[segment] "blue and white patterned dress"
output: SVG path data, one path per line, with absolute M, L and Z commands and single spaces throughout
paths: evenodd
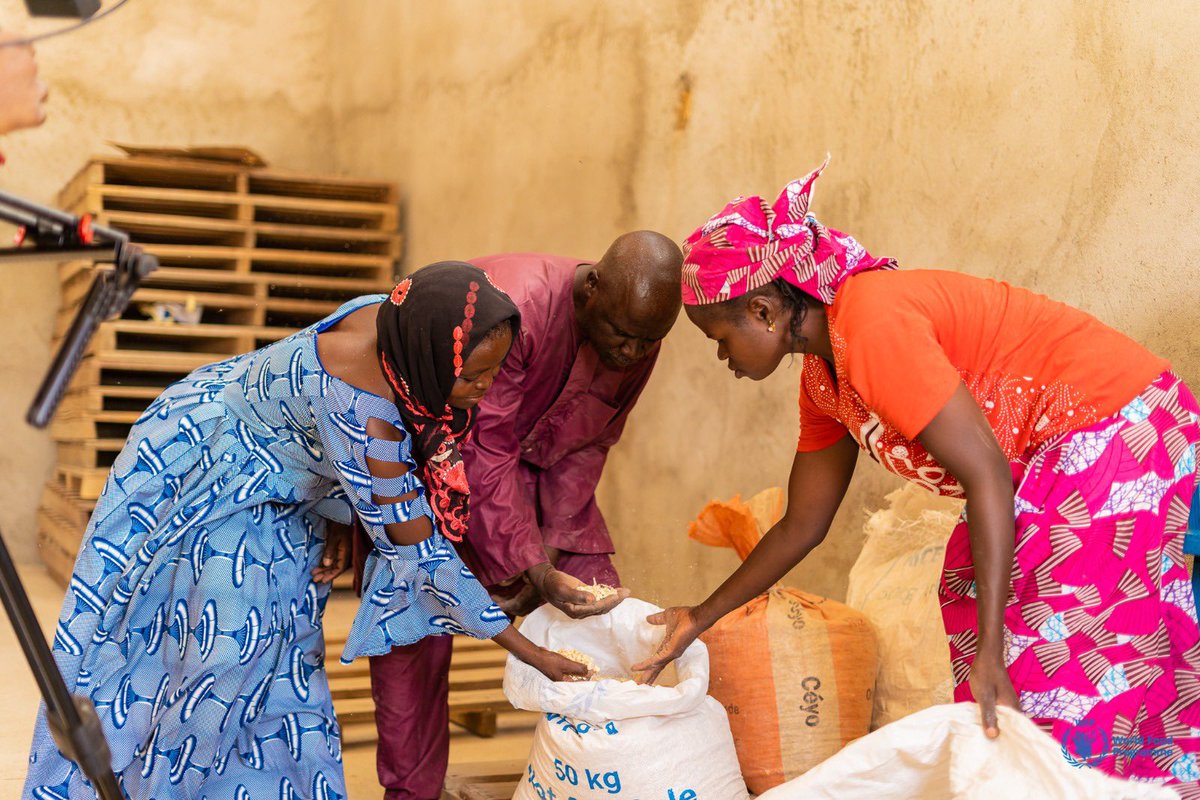
M 322 614 L 330 587 L 310 578 L 323 550 L 325 518 L 349 523 L 353 505 L 375 545 L 365 568 L 363 598 L 341 659 L 345 662 L 434 635 L 455 633 L 490 639 L 509 623 L 439 532 L 416 546 L 396 546 L 385 535 L 384 524 L 431 515 L 408 443 L 374 439 L 365 430 L 371 416 L 404 430 L 394 404 L 330 376 L 318 360 L 316 334 L 355 310 L 384 298 L 370 295 L 351 301 L 320 323 L 263 349 L 199 369 L 166 390 L 139 419 L 113 468 L 86 532 L 52 647 L 69 689 L 92 697 L 102 720 L 122 789 L 135 800 L 283 800 L 344 797 L 339 734 L 324 667 Z M 37 721 L 24 797 L 46 800 L 92 796 L 76 766 L 60 756 L 49 735 L 43 709 Z M 366 457 L 408 463 L 411 472 L 400 478 L 377 479 L 368 472 Z M 420 492 L 412 501 L 379 506 L 372 496 L 398 496 Z

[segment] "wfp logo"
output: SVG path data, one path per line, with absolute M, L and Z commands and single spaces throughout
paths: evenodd
M 1093 766 L 1097 764 L 1110 754 L 1111 741 L 1107 733 L 1102 729 L 1095 726 L 1095 720 L 1085 719 L 1077 725 L 1065 732 L 1062 737 L 1061 744 L 1062 755 L 1067 762 L 1074 767 Z

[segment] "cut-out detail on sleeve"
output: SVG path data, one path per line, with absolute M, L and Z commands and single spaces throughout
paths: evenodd
M 367 439 L 365 459 L 371 478 L 372 501 L 376 504 L 389 539 L 399 545 L 414 545 L 432 536 L 433 527 L 428 517 L 413 513 L 413 502 L 424 495 L 424 491 L 416 477 L 405 432 L 378 417 L 370 417 L 366 423 Z
M 384 655 L 396 646 L 410 644 L 429 635 L 463 634 L 479 638 L 493 638 L 508 627 L 507 619 L 439 531 L 411 452 L 411 441 L 393 404 L 381 398 L 335 381 L 326 397 L 327 406 L 315 415 L 330 464 L 373 545 L 364 564 L 362 599 L 340 660 L 347 664 L 359 656 Z M 417 522 L 426 526 L 414 544 L 398 544 L 389 534 L 389 526 L 407 526 Z

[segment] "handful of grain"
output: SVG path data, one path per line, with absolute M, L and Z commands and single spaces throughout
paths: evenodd
M 598 584 L 594 582 L 591 586 L 585 585 L 578 588 L 583 591 L 587 592 L 593 596 L 597 601 L 601 601 L 613 595 L 617 594 L 617 590 L 611 586 L 602 584 Z
M 599 668 L 592 657 L 576 649 L 559 649 L 554 652 L 556 652 L 566 658 L 581 664 L 588 668 L 588 672 L 586 676 L 568 676 L 565 680 L 572 681 L 588 681 L 593 680 Z

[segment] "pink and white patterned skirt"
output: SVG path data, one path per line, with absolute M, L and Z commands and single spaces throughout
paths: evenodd
M 1087 765 L 1128 779 L 1168 783 L 1185 798 L 1200 798 L 1200 628 L 1182 548 L 1196 474 L 1199 408 L 1196 399 L 1180 379 L 1166 371 L 1116 415 L 1062 437 L 1012 463 L 1015 496 L 1015 548 L 1011 592 L 1005 614 L 1006 665 L 1025 714 L 1062 743 L 1064 758 L 1075 766 Z M 950 643 L 956 702 L 973 700 L 967 679 L 976 653 L 977 629 L 974 572 L 964 514 L 948 544 L 940 594 L 944 623 Z

